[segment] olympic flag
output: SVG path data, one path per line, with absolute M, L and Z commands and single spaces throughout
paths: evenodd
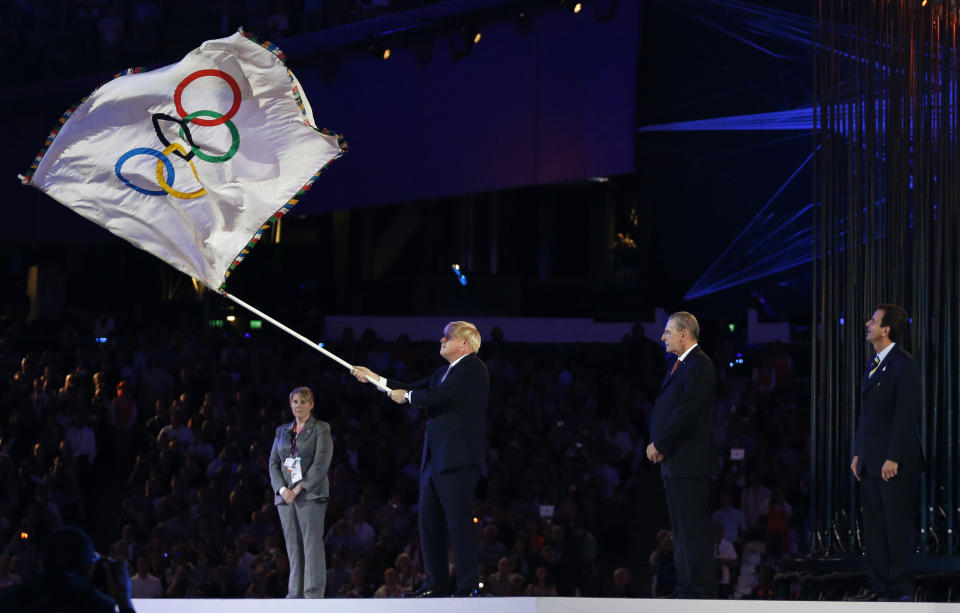
M 285 66 L 279 49 L 268 43 L 260 44 L 241 32 L 226 38 L 207 41 L 177 63 L 147 72 L 130 71 L 104 84 L 61 118 L 61 125 L 53 131 L 22 182 L 32 184 L 71 209 L 212 288 L 221 290 L 230 272 L 255 245 L 270 222 L 294 206 L 324 168 L 346 150 L 342 138 L 316 128 L 310 104 L 293 74 Z

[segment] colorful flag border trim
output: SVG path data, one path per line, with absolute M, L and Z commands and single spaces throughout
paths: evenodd
M 310 189 L 312 185 L 330 165 L 348 151 L 348 146 L 342 135 L 336 134 L 340 152 L 321 167 L 295 195 L 295 196 L 274 213 L 260 228 L 227 268 L 220 286 L 217 290 L 221 294 L 225 293 L 226 282 L 233 271 L 259 242 L 265 230 L 269 229 L 272 225 L 294 207 Z M 326 135 L 335 135 L 325 129 L 317 130 Z
M 335 161 L 345 154 L 349 149 L 345 140 L 341 134 L 335 134 L 325 128 L 321 129 L 311 126 L 315 130 L 325 135 L 336 136 L 340 152 L 318 169 L 305 185 L 300 188 L 294 197 L 277 210 L 259 229 L 226 269 L 223 279 L 217 291 L 222 294 L 226 293 L 225 287 L 230 275 L 260 241 L 264 232 L 296 205 L 309 190 L 322 173 Z M 278 46 L 268 41 L 260 39 L 254 35 L 245 31 L 241 28 L 239 33 L 252 42 L 270 51 L 286 66 L 286 55 L 280 50 Z M 291 85 L 291 91 L 306 124 L 310 125 L 306 117 L 306 109 L 293 73 L 287 68 L 287 72 Z
M 92 95 L 110 81 L 106 81 L 95 88 L 92 92 L 70 107 L 59 118 L 58 123 L 51 131 L 48 135 L 27 172 L 21 176 L 21 183 L 25 185 L 31 182 L 40 162 L 48 150 L 59 133 L 61 128 L 75 111 L 78 108 Z M 117 78 L 131 74 L 138 74 L 146 71 L 145 67 L 133 67 L 114 75 L 111 81 Z

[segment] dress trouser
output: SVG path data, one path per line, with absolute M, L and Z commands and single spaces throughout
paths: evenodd
M 900 474 L 889 481 L 884 481 L 880 478 L 864 477 L 861 482 L 863 510 L 862 517 L 864 542 L 868 571 L 874 591 L 883 598 L 895 600 L 903 596 L 912 595 L 914 590 L 914 561 L 916 545 L 916 532 L 914 520 L 918 502 L 919 480 L 916 476 Z
M 480 476 L 480 469 L 474 465 L 435 473 L 428 461 L 420 475 L 419 506 L 419 526 L 422 551 L 427 578 L 424 586 L 442 592 L 449 591 L 447 536 L 449 530 L 456 572 L 456 591 L 474 590 L 478 584 L 478 548 L 476 531 L 471 512 L 476 485 Z
M 281 522 L 290 568 L 287 598 L 323 598 L 325 593 L 326 575 L 326 566 L 324 544 L 324 520 L 327 500 L 306 500 L 306 493 L 296 498 L 292 504 L 280 503 L 277 507 Z
M 674 557 L 677 579 L 676 595 L 683 598 L 717 598 L 717 581 L 713 551 L 712 520 L 709 508 L 709 492 L 710 480 L 706 477 L 695 477 L 683 478 L 667 477 L 663 479 L 673 533 Z

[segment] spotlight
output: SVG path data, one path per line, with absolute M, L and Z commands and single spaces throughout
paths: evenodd
M 530 4 L 531 0 L 521 0 L 516 14 L 516 27 L 519 34 L 524 35 L 528 33 L 532 27 L 533 13 L 533 8 Z
M 469 32 L 466 28 L 460 28 L 455 31 L 448 31 L 447 36 L 451 57 L 455 59 L 460 59 L 469 55 L 473 46 L 473 33 Z
M 482 34 L 476 26 L 464 26 L 459 29 L 459 35 L 462 40 L 464 45 L 469 48 L 470 46 L 478 44 L 482 38 Z
M 228 315 L 226 318 L 227 321 L 232 323 L 236 321 L 236 316 L 234 315 Z
M 391 55 L 391 49 L 385 45 L 375 42 L 369 46 L 369 52 L 373 55 L 380 58 L 385 61 L 389 59 Z
M 478 28 L 472 25 L 466 25 L 458 28 L 455 33 L 451 31 L 448 34 L 448 40 L 452 57 L 456 59 L 463 58 L 470 54 L 472 47 L 480 42 L 482 35 Z
M 467 286 L 467 279 L 465 275 L 460 268 L 458 264 L 453 264 L 452 269 L 457 278 L 459 283 L 463 286 Z
M 561 0 L 561 4 L 569 11 L 575 14 L 579 14 L 583 9 L 583 5 L 582 1 L 578 0 Z

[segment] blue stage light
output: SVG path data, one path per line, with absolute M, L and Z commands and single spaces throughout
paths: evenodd
M 807 167 L 815 154 L 811 153 L 788 178 L 727 248 L 686 294 L 686 300 L 707 295 L 810 262 L 813 257 L 813 220 L 810 212 L 814 204 L 808 204 L 799 211 L 792 210 L 789 203 L 778 210 L 774 203 L 792 181 Z
M 467 279 L 465 275 L 460 268 L 458 264 L 453 264 L 452 269 L 462 287 L 467 285 Z

